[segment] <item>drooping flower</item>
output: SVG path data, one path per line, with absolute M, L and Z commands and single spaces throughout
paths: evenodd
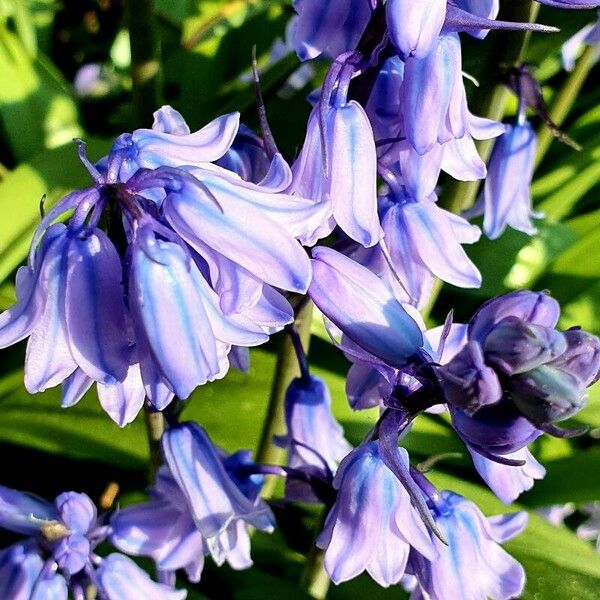
M 111 522 L 111 540 L 115 546 L 128 554 L 150 556 L 156 563 L 159 571 L 172 572 L 178 569 L 185 569 L 189 579 L 196 582 L 200 579 L 205 555 L 209 554 L 219 566 L 226 561 L 235 569 L 244 569 L 251 566 L 249 533 L 247 523 L 267 533 L 273 530 L 274 519 L 267 505 L 259 497 L 264 477 L 250 472 L 253 464 L 248 453 L 242 451 L 228 457 L 212 444 L 204 430 L 192 423 L 185 423 L 169 429 L 164 435 L 162 444 L 166 465 L 159 470 L 149 501 L 128 507 L 116 513 Z
M 427 300 L 431 283 L 434 276 L 459 287 L 474 288 L 481 286 L 481 274 L 462 248 L 462 244 L 477 242 L 481 230 L 460 217 L 437 206 L 435 195 L 417 202 L 400 189 L 391 190 L 388 196 L 381 198 L 380 205 L 382 227 L 385 233 L 384 243 L 390 256 L 386 263 L 393 272 L 386 279 L 398 278 L 408 297 L 407 301 L 419 307 Z
M 29 266 L 21 267 L 17 277 L 17 304 L 0 316 L 0 346 L 5 347 L 29 336 L 25 369 L 25 386 L 32 393 L 55 386 L 79 368 L 95 381 L 111 385 L 125 378 L 129 362 L 129 353 L 124 302 L 120 284 L 122 277 L 120 260 L 113 245 L 103 232 L 98 229 L 84 225 L 79 228 L 73 221 L 68 225 L 54 224 L 46 232 Z M 95 326 L 98 321 L 103 323 L 102 327 Z
M 58 574 L 53 574 L 52 570 L 45 568 L 44 562 L 35 549 L 33 544 L 27 542 L 14 544 L 0 552 L 0 597 L 21 600 L 67 600 L 68 592 L 65 578 Z
M 504 600 L 517 597 L 522 593 L 525 582 L 525 573 L 521 565 L 498 545 L 519 534 L 527 524 L 527 513 L 523 512 L 486 518 L 472 502 L 450 491 L 435 492 L 435 502 L 431 502 L 431 507 L 436 523 L 443 534 L 447 545 L 436 539 L 432 540 L 438 554 L 434 560 L 428 559 L 414 549 L 411 553 L 409 570 L 416 578 L 418 586 L 411 597 L 436 599 L 451 598 L 461 600 L 485 600 L 489 598 Z
M 184 600 L 188 593 L 183 590 L 174 590 L 163 584 L 154 582 L 143 570 L 139 568 L 133 560 L 119 553 L 114 553 L 104 558 L 96 573 L 95 579 L 101 596 L 107 600 L 136 600 L 142 597 L 148 600 Z
M 521 493 L 532 488 L 536 480 L 542 479 L 546 473 L 545 468 L 540 464 L 526 447 L 511 453 L 502 455 L 507 459 L 518 462 L 522 461 L 523 465 L 507 465 L 488 459 L 467 446 L 470 452 L 475 468 L 482 478 L 499 499 L 506 504 L 513 503 Z
M 374 246 L 382 236 L 377 213 L 377 156 L 373 132 L 367 115 L 363 107 L 356 101 L 347 99 L 349 78 L 332 91 L 325 88 L 321 98 L 309 117 L 304 145 L 292 167 L 293 180 L 289 191 L 304 198 L 311 198 L 318 205 L 327 207 L 327 215 L 311 233 L 301 240 L 310 245 L 330 233 L 336 224 L 350 237 L 365 247 Z M 344 69 L 350 73 L 352 66 L 348 64 Z
M 352 450 L 352 446 L 345 440 L 341 425 L 337 422 L 331 411 L 331 397 L 325 381 L 314 375 L 307 373 L 291 382 L 286 392 L 284 408 L 287 433 L 275 439 L 278 445 L 288 449 L 287 464 L 289 468 L 305 471 L 313 477 L 317 477 L 329 483 L 340 461 Z M 289 476 L 286 481 L 286 498 L 291 499 L 314 499 L 314 494 L 300 481 Z
M 419 154 L 424 154 L 432 149 L 436 143 L 444 144 L 454 138 L 462 138 L 466 132 L 467 114 L 466 95 L 462 78 L 462 62 L 460 41 L 457 34 L 449 33 L 436 38 L 435 43 L 430 52 L 423 58 L 410 57 L 405 60 L 404 78 L 402 87 L 404 123 L 406 138 Z
M 489 239 L 495 239 L 502 234 L 507 225 L 517 230 L 533 235 L 537 231 L 530 219 L 543 216 L 533 211 L 530 188 L 534 168 L 536 148 L 536 135 L 528 121 L 523 120 L 512 125 L 508 125 L 506 131 L 496 140 L 488 167 L 488 172 L 485 182 L 482 202 L 484 211 L 484 230 Z
M 177 111 L 165 106 L 155 114 L 154 128 L 122 135 L 98 168 L 90 164 L 80 144 L 80 155 L 96 185 L 68 195 L 50 210 L 33 236 L 29 264 L 18 272 L 16 305 L 0 315 L 0 348 L 29 336 L 25 373 L 26 388 L 33 393 L 63 383 L 63 406 L 73 406 L 95 382 L 102 406 L 121 427 L 134 419 L 147 395 L 154 408 L 163 409 L 175 395 L 185 399 L 197 386 L 226 374 L 232 346 L 256 346 L 293 319 L 292 307 L 276 288 L 305 293 L 311 276 L 309 259 L 295 237 L 300 237 L 323 210 L 310 200 L 279 193 L 291 182 L 291 170 L 277 154 L 259 185 L 212 163 L 227 153 L 238 129 L 238 116 L 226 115 L 193 134 Z M 105 210 L 111 212 L 109 236 L 98 227 Z M 72 209 L 74 213 L 66 225 L 53 222 Z
M 318 247 L 313 250 L 313 278 L 309 291 L 309 295 L 324 315 L 330 320 L 354 343 L 391 366 L 402 366 L 423 346 L 423 337 L 418 325 L 394 297 L 391 292 L 378 277 L 362 266 L 334 250 L 323 247 Z
M 388 467 L 380 456 L 378 442 L 370 442 L 357 448 L 342 461 L 334 479 L 334 486 L 338 491 L 337 499 L 327 517 L 323 530 L 317 540 L 317 545 L 325 551 L 325 568 L 334 583 L 340 583 L 355 577 L 365 570 L 381 585 L 386 587 L 398 583 L 404 573 L 411 548 L 416 548 L 424 555 L 433 560 L 436 554 L 429 533 L 420 517 L 412 505 L 409 495 L 395 475 Z M 399 460 L 408 465 L 408 455 L 404 449 L 398 448 Z

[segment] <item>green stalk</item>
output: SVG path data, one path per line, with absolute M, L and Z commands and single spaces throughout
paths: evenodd
M 144 411 L 145 421 L 149 450 L 149 478 L 152 483 L 156 472 L 162 464 L 162 457 L 160 447 L 160 441 L 165 428 L 165 421 L 162 413 L 152 409 L 146 404 Z
M 300 375 L 300 371 L 293 344 L 289 335 L 285 334 L 283 338 L 279 349 L 269 401 L 256 456 L 257 463 L 265 464 L 280 464 L 285 458 L 286 450 L 276 447 L 273 443 L 273 436 L 284 435 L 286 431 L 285 423 L 284 406 L 285 393 L 291 381 Z M 301 340 L 304 351 L 308 354 L 313 307 L 312 301 L 308 300 L 301 305 L 296 314 L 294 326 Z M 263 497 L 268 498 L 272 496 L 276 482 L 275 477 L 267 477 L 262 493 Z
M 132 119 L 133 128 L 147 127 L 151 122 L 153 112 L 160 106 L 162 94 L 161 89 L 159 40 L 156 25 L 156 9 L 154 0 L 128 0 L 127 7 L 131 53 L 132 103 L 133 110 Z
M 481 82 L 481 89 L 471 103 L 471 107 L 474 113 L 480 116 L 500 121 L 504 117 L 507 101 L 511 93 L 504 84 L 498 82 L 498 74 L 502 70 L 516 65 L 523 61 L 530 38 L 531 32 L 515 31 L 510 33 L 500 32 L 496 34 L 497 39 L 496 48 L 491 55 L 495 57 L 495 65 L 490 65 L 489 72 L 493 74 L 493 78 Z M 445 185 L 443 194 L 440 200 L 440 205 L 452 212 L 458 214 L 472 206 L 475 202 L 480 184 L 479 180 L 463 182 L 450 179 Z M 539 5 L 531 0 L 511 0 L 503 2 L 503 9 L 499 18 L 509 21 L 534 22 L 539 10 Z M 477 143 L 478 151 L 483 161 L 487 163 L 493 147 L 494 140 L 483 140 Z
M 315 538 L 306 559 L 305 565 L 301 574 L 300 583 L 301 588 L 312 598 L 316 600 L 324 600 L 327 595 L 331 581 L 324 567 L 325 552 L 316 546 L 316 539 L 322 530 L 324 526 L 326 518 L 331 508 L 329 505 L 325 505 L 318 520 L 316 531 Z
M 587 46 L 582 54 L 577 61 L 575 67 L 566 80 L 554 99 L 551 107 L 549 111 L 549 116 L 556 125 L 560 127 L 568 115 L 576 100 L 582 87 L 596 62 L 598 50 L 596 46 Z M 538 146 L 536 158 L 536 167 L 541 163 L 547 152 L 554 137 L 551 130 L 544 124 L 541 128 L 538 134 Z

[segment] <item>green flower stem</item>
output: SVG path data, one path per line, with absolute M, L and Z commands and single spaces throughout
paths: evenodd
M 285 434 L 284 400 L 287 387 L 294 378 L 299 376 L 300 372 L 296 355 L 292 341 L 289 335 L 285 334 L 281 341 L 276 364 L 270 397 L 256 456 L 256 462 L 266 464 L 279 464 L 284 460 L 286 451 L 273 445 L 273 436 Z M 310 338 L 313 305 L 311 301 L 306 299 L 296 312 L 294 327 L 299 335 L 305 352 L 308 353 Z M 266 480 L 262 493 L 263 497 L 268 498 L 272 496 L 277 478 L 269 476 Z
M 578 96 L 580 91 L 596 62 L 598 50 L 596 46 L 587 46 L 582 54 L 577 61 L 575 67 L 566 80 L 554 99 L 551 107 L 549 111 L 549 116 L 556 125 L 560 127 L 568 115 Z M 536 158 L 536 166 L 540 164 L 547 152 L 554 137 L 550 129 L 544 124 L 538 134 L 538 146 Z
M 131 52 L 132 106 L 132 123 L 134 128 L 150 126 L 153 112 L 161 105 L 161 94 L 160 55 L 158 34 L 156 26 L 156 9 L 154 0 L 127 0 L 127 12 Z
M 300 586 L 308 595 L 316 600 L 324 600 L 327 595 L 331 582 L 329 577 L 325 570 L 324 565 L 325 552 L 316 546 L 316 536 L 307 556 L 305 564 L 301 575 Z M 318 526 L 316 530 L 317 537 L 322 530 L 327 516 L 332 506 L 325 506 L 318 521 Z
M 507 101 L 511 93 L 503 82 L 498 82 L 498 75 L 502 70 L 518 64 L 524 59 L 531 32 L 515 31 L 510 33 L 496 32 L 496 48 L 491 54 L 495 59 L 495 65 L 490 65 L 487 72 L 493 75 L 489 80 L 481 81 L 481 87 L 471 103 L 471 107 L 474 113 L 480 116 L 500 121 L 504 117 Z M 466 182 L 449 179 L 444 188 L 444 192 L 440 200 L 440 205 L 454 213 L 459 214 L 473 205 L 476 199 L 480 184 L 479 180 Z M 535 22 L 539 9 L 539 5 L 530 0 L 508 0 L 502 3 L 503 9 L 499 17 L 507 21 Z M 479 153 L 483 161 L 487 163 L 493 147 L 494 140 L 482 140 L 477 145 Z
M 160 447 L 160 440 L 165 428 L 165 421 L 162 413 L 154 410 L 146 403 L 144 411 L 145 421 L 149 450 L 149 478 L 152 483 L 156 472 L 162 464 L 162 457 Z

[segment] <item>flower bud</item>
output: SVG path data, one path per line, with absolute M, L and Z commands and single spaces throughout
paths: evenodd
M 473 341 L 466 344 L 462 350 L 446 365 L 439 368 L 437 372 L 444 395 L 447 402 L 471 415 L 484 406 L 497 403 L 502 397 L 502 390 L 498 379 L 494 371 L 484 363 L 484 358 L 480 345 Z
M 543 365 L 526 373 L 514 376 L 508 382 L 511 399 L 523 415 L 534 423 L 543 424 L 561 421 L 573 415 L 584 407 L 585 395 L 585 385 L 574 375 L 561 369 L 548 365 Z
M 525 322 L 517 317 L 506 317 L 490 333 L 485 340 L 484 351 L 486 360 L 498 367 L 509 376 L 525 372 L 547 363 L 561 355 L 567 350 L 567 342 L 563 334 L 550 328 Z

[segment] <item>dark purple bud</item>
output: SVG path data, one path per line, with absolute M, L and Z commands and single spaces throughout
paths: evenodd
M 502 390 L 498 379 L 493 369 L 485 365 L 483 353 L 481 347 L 477 342 L 472 341 L 467 343 L 449 363 L 436 370 L 445 399 L 448 403 L 470 415 L 483 407 L 497 403 L 502 397 Z
M 484 344 L 487 337 L 500 321 L 507 317 L 514 316 L 528 323 L 552 328 L 556 326 L 560 313 L 560 308 L 557 301 L 544 292 L 532 292 L 528 290 L 519 290 L 489 300 L 482 305 L 471 320 L 468 327 L 468 338 Z
M 556 367 L 548 365 L 544 365 L 527 372 L 510 378 L 507 384 L 511 398 L 522 414 L 534 423 L 545 424 L 564 420 L 582 409 L 585 403 L 585 386 L 575 375 Z
M 593 384 L 600 377 L 600 339 L 597 337 L 579 329 L 571 329 L 563 333 L 567 343 L 567 349 L 563 354 L 553 361 L 552 365 L 562 370 L 570 372 L 578 378 L 587 387 Z
M 561 355 L 567 350 L 567 340 L 563 334 L 553 329 L 524 322 L 517 317 L 507 317 L 498 324 L 485 339 L 484 350 L 486 362 L 493 364 L 508 375 L 520 374 L 547 363 Z

